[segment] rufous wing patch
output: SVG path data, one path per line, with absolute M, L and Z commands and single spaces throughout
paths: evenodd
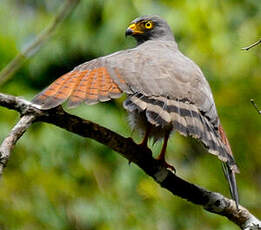
M 122 94 L 122 90 L 119 87 L 113 80 L 106 68 L 107 67 L 98 67 L 98 68 L 82 70 L 74 70 L 62 76 L 55 81 L 46 89 L 35 97 L 32 101 L 35 104 L 40 105 L 42 109 L 49 109 L 57 106 L 61 104 L 68 99 L 68 106 L 76 106 L 83 102 L 90 104 L 96 103 L 99 101 L 104 101 L 108 100 L 112 98 L 118 97 Z M 120 81 L 123 83 L 124 81 L 121 77 Z M 119 74 L 117 76 L 119 79 Z

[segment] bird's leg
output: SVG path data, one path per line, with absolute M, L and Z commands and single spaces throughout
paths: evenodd
M 143 147 L 147 147 L 147 145 L 148 139 L 152 128 L 149 124 L 146 129 L 144 137 L 142 141 L 139 145 Z
M 165 135 L 164 136 L 164 140 L 162 148 L 160 154 L 157 159 L 157 160 L 161 161 L 164 166 L 172 171 L 174 171 L 176 174 L 176 170 L 175 167 L 167 163 L 165 159 L 166 150 L 168 141 L 170 135 L 170 131 L 166 131 Z
M 161 161 L 165 162 L 165 156 L 166 152 L 167 144 L 169 137 L 170 133 L 171 132 L 167 131 L 164 136 L 164 140 L 162 148 L 159 156 L 158 156 L 157 160 L 161 160 Z
M 150 132 L 151 132 L 152 127 L 149 125 L 148 125 L 146 129 L 144 137 L 141 143 L 139 144 L 138 145 L 144 148 L 147 148 L 147 144 Z M 132 161 L 130 159 L 128 163 L 130 164 L 128 165 L 130 165 Z

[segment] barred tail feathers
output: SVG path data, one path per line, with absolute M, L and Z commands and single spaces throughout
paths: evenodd
M 131 113 L 136 112 L 145 114 L 148 122 L 157 127 L 165 127 L 172 124 L 174 130 L 176 130 L 183 135 L 193 137 L 200 140 L 208 150 L 211 153 L 215 155 L 223 162 L 225 174 L 229 184 L 231 195 L 236 202 L 238 207 L 238 195 L 235 176 L 239 171 L 234 160 L 229 142 L 221 125 L 217 127 L 213 125 L 207 117 L 202 114 L 196 106 L 186 101 L 172 100 L 165 97 L 145 96 L 141 94 L 136 94 L 134 95 L 130 95 L 124 103 L 124 107 Z

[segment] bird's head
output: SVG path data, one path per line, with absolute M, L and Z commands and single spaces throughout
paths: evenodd
M 165 40 L 174 41 L 174 37 L 170 28 L 166 21 L 158 16 L 143 16 L 133 20 L 129 25 L 125 33 L 126 36 L 132 36 L 137 40 L 138 44 L 140 44 L 148 40 Z

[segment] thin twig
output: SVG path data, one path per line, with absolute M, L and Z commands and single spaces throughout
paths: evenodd
M 246 47 L 240 49 L 248 51 L 250 49 L 260 44 L 261 44 L 261 39 L 252 44 Z
M 245 208 L 241 206 L 237 209 L 234 201 L 225 197 L 218 193 L 212 192 L 188 182 L 177 176 L 173 172 L 169 170 L 159 161 L 153 158 L 151 150 L 135 143 L 131 138 L 126 138 L 110 130 L 95 123 L 67 113 L 60 106 L 50 110 L 40 110 L 26 100 L 16 97 L 0 93 L 0 105 L 13 110 L 20 112 L 23 116 L 17 124 L 12 130 L 8 137 L 5 139 L 0 147 L 0 161 L 1 173 L 3 168 L 6 164 L 9 156 L 8 151 L 11 151 L 18 139 L 33 122 L 46 122 L 52 124 L 76 134 L 93 139 L 109 147 L 122 155 L 122 156 L 136 164 L 150 176 L 159 184 L 173 194 L 203 207 L 207 211 L 226 217 L 237 225 L 242 229 L 246 230 L 261 229 L 261 222 Z
M 259 110 L 259 109 L 254 100 L 255 99 L 250 99 L 250 101 L 256 110 L 259 115 L 261 115 L 261 110 Z
M 4 84 L 24 63 L 25 61 L 37 52 L 40 48 L 51 36 L 57 27 L 73 10 L 80 0 L 67 0 L 59 9 L 57 14 L 52 21 L 24 50 L 20 53 L 10 62 L 6 66 L 0 73 L 0 86 Z
M 1 153 L 0 160 L 0 175 L 2 175 L 3 171 L 3 169 L 6 165 L 11 153 L 11 151 L 14 147 L 19 138 L 20 138 L 33 122 L 35 119 L 35 115 L 24 115 L 19 121 L 11 131 L 7 137 L 5 138 L 0 147 L 0 155 Z

